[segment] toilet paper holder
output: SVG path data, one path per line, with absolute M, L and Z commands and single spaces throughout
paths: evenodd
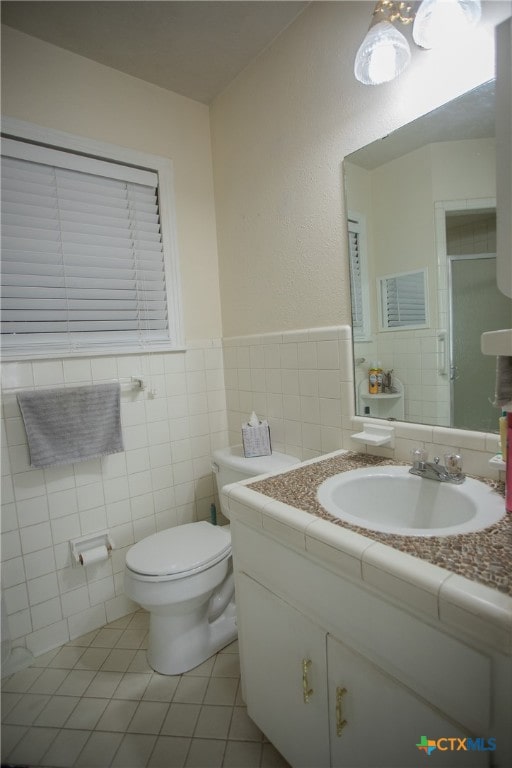
M 94 557 L 93 563 L 98 561 L 107 559 L 115 547 L 109 531 L 104 531 L 87 535 L 70 540 L 71 560 L 73 567 L 87 565 L 88 553 Z M 106 551 L 101 553 L 102 548 Z

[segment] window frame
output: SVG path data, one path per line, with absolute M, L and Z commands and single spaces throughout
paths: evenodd
M 66 358 L 121 354 L 138 354 L 148 351 L 179 351 L 185 349 L 183 323 L 181 279 L 179 265 L 175 208 L 173 165 L 171 159 L 45 127 L 5 116 L 2 120 L 2 137 L 39 145 L 43 149 L 48 148 L 67 152 L 88 158 L 150 171 L 158 175 L 158 195 L 162 243 L 166 281 L 168 324 L 168 340 L 164 341 L 115 345 L 115 341 L 108 345 L 93 342 L 77 349 L 58 348 L 49 341 L 45 342 L 41 338 L 41 348 L 36 350 L 27 342 L 27 349 L 23 351 L 23 339 L 17 349 L 2 348 L 2 360 L 7 361 L 47 358 Z

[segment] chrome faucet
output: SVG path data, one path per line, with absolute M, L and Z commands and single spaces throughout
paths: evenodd
M 465 481 L 465 476 L 462 472 L 462 460 L 460 455 L 456 454 L 446 454 L 445 459 L 446 465 L 441 465 L 439 457 L 435 457 L 432 462 L 427 461 L 427 454 L 423 449 L 418 449 L 413 452 L 413 464 L 409 471 L 411 474 L 440 482 L 446 482 L 456 484 L 460 484 Z

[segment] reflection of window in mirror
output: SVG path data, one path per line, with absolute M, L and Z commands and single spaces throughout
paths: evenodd
M 349 250 L 352 314 L 353 338 L 357 341 L 369 341 L 371 332 L 369 291 L 367 265 L 366 224 L 364 215 L 352 212 L 348 216 Z
M 428 322 L 426 280 L 426 269 L 417 271 L 397 273 L 392 275 L 386 275 L 379 278 L 379 289 L 378 293 L 380 309 L 379 316 L 381 330 L 428 328 Z

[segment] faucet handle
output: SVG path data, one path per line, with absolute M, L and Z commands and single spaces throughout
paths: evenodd
M 426 460 L 427 462 L 428 455 L 426 450 L 422 448 L 417 448 L 411 452 L 413 465 L 415 467 L 419 467 L 425 464 Z
M 445 466 L 449 475 L 458 476 L 462 474 L 462 467 L 463 463 L 462 458 L 459 454 L 455 453 L 448 453 L 444 455 Z

